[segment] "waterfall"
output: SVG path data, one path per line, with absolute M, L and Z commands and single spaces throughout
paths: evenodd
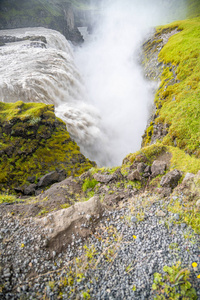
M 0 31 L 0 36 L 14 37 L 20 41 L 14 41 L 10 38 L 11 42 L 0 48 L 0 101 L 7 102 L 15 102 L 19 100 L 26 102 L 41 102 L 55 105 L 56 115 L 64 120 L 71 135 L 80 146 L 82 151 L 88 156 L 95 158 L 95 148 L 98 142 L 104 143 L 104 135 L 99 126 L 100 117 L 97 110 L 94 106 L 88 104 L 84 85 L 76 66 L 75 66 L 72 47 L 62 34 L 53 30 L 42 28 L 23 28 L 25 29 L 4 30 Z M 39 41 L 41 37 L 46 38 L 46 43 Z M 34 42 L 31 40 L 39 40 Z M 101 161 L 103 160 L 103 155 Z
M 141 142 L 141 137 L 144 131 L 149 113 L 148 108 L 152 103 L 154 95 L 152 85 L 145 78 L 139 60 L 142 43 L 154 26 L 160 24 L 161 20 L 168 21 L 165 17 L 167 1 L 161 1 L 159 8 L 157 0 L 150 1 L 144 0 L 139 1 L 133 0 L 103 1 L 100 20 L 90 37 L 86 29 L 82 33 L 87 35 L 87 41 L 81 48 L 75 48 L 60 33 L 53 30 L 42 28 L 30 28 L 7 30 L 0 30 L 0 40 L 6 39 L 6 44 L 0 47 L 0 101 L 13 102 L 20 100 L 27 102 L 43 102 L 47 104 L 54 104 L 56 115 L 65 121 L 68 131 L 78 144 L 85 155 L 100 165 L 119 165 L 128 153 L 139 150 Z M 173 1 L 169 1 L 170 5 L 174 10 Z

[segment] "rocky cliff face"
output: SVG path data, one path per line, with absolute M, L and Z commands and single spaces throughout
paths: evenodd
M 53 29 L 59 31 L 69 40 L 75 43 L 79 43 L 83 41 L 81 36 L 75 24 L 74 17 L 74 12 L 71 4 L 67 2 L 59 3 L 59 5 L 56 1 L 51 3 L 45 0 L 41 3 L 40 1 L 36 0 L 32 0 L 27 2 L 19 0 L 15 1 L 11 0 L 4 0 L 0 2 L 0 29 L 7 29 L 27 27 L 44 27 Z

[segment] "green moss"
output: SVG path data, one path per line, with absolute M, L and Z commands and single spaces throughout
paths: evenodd
M 19 201 L 19 199 L 18 199 L 14 196 L 13 195 L 1 194 L 0 197 L 0 204 L 3 203 L 11 203 Z
M 135 161 L 136 157 L 140 155 L 144 156 L 147 160 L 150 165 L 161 153 L 167 151 L 167 147 L 160 143 L 156 143 L 158 144 L 155 144 L 148 146 L 145 147 L 133 154 L 129 154 L 126 158 L 131 164 Z
M 155 123 L 163 123 L 170 125 L 168 133 L 163 140 L 163 144 L 168 145 L 173 145 L 175 139 L 179 148 L 184 150 L 189 154 L 194 154 L 198 159 L 200 156 L 200 87 L 199 81 L 200 75 L 200 45 L 199 41 L 200 31 L 200 18 L 196 18 L 188 20 L 176 22 L 169 26 L 169 25 L 159 28 L 158 31 L 160 33 L 164 30 L 168 30 L 176 27 L 181 31 L 171 37 L 166 45 L 164 46 L 159 55 L 159 60 L 165 64 L 165 67 L 161 79 L 161 83 L 156 95 L 155 100 L 158 110 L 159 116 L 155 119 Z M 175 79 L 172 69 L 174 67 Z
M 150 142 L 151 141 L 151 137 L 153 134 L 154 129 L 153 124 L 149 124 L 151 125 L 147 128 L 145 135 L 144 137 L 143 135 L 143 140 L 142 144 L 143 146 L 147 146 Z
M 94 189 L 94 188 L 98 183 L 98 181 L 94 179 L 87 179 L 89 178 L 85 179 L 85 180 L 82 186 L 83 191 L 87 191 L 89 189 Z
M 175 168 L 180 170 L 185 173 L 189 172 L 192 173 L 196 174 L 200 169 L 200 159 L 197 159 L 194 155 L 192 156 L 185 153 L 186 152 L 176 147 L 170 147 L 172 146 L 168 147 L 167 146 L 168 151 L 172 154 L 171 164 L 171 168 L 173 169 Z
M 69 208 L 71 205 L 68 203 L 64 203 L 66 204 L 62 204 L 59 206 L 63 209 Z
M 196 174 L 200 169 L 200 159 L 196 158 L 195 155 L 188 155 L 185 151 L 178 148 L 179 147 L 167 146 L 160 142 L 157 142 L 157 143 L 143 148 L 137 152 L 133 154 L 129 154 L 125 159 L 125 164 L 123 168 L 127 165 L 132 164 L 138 157 L 139 156 L 145 157 L 148 164 L 152 164 L 154 160 L 155 160 L 161 155 L 165 153 L 167 153 L 171 155 L 170 166 L 170 170 L 177 169 L 178 169 L 184 173 L 190 172 Z
M 79 148 L 75 142 L 71 139 L 64 123 L 55 117 L 53 105 L 50 105 L 30 103 L 26 104 L 21 101 L 11 104 L 0 103 L 0 123 L 1 127 L 0 138 L 1 147 L 0 166 L 1 170 L 0 179 L 0 187 L 8 187 L 16 185 L 20 185 L 26 183 L 27 177 L 34 175 L 38 178 L 47 173 L 57 168 L 66 170 L 68 176 L 73 175 L 77 176 L 81 174 L 92 167 L 92 163 L 81 154 Z
M 95 175 L 94 174 L 99 172 L 103 174 L 106 174 L 104 173 L 109 174 L 107 173 L 111 174 L 112 174 L 120 168 L 121 167 L 111 167 L 113 168 L 107 167 L 103 167 L 101 168 L 92 168 L 90 171 L 91 175 Z

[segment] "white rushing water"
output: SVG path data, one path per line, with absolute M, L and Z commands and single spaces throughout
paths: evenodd
M 53 30 L 42 28 L 23 28 L 25 29 L 6 30 L 0 31 L 0 36 L 13 36 L 19 38 L 31 36 L 32 37 L 41 36 L 46 37 L 47 43 L 45 48 L 42 42 L 32 42 L 28 40 L 17 42 L 9 43 L 0 48 L 0 100 L 4 102 L 14 102 L 20 100 L 27 102 L 43 102 L 47 104 L 54 104 L 56 108 L 56 114 L 66 122 L 67 128 L 71 135 L 77 142 L 86 155 L 95 158 L 95 146 L 101 140 L 102 142 L 104 138 L 99 127 L 99 122 L 100 118 L 95 107 L 87 103 L 86 92 L 80 75 L 74 63 L 73 51 L 70 44 L 63 35 Z
M 27 102 L 41 102 L 54 104 L 56 108 L 56 114 L 65 121 L 69 132 L 79 145 L 83 153 L 91 159 L 96 161 L 100 165 L 118 165 L 129 152 L 134 152 L 140 148 L 141 138 L 145 128 L 149 112 L 148 107 L 153 101 L 153 92 L 152 85 L 145 80 L 141 67 L 138 62 L 138 56 L 142 42 L 149 32 L 151 26 L 158 24 L 165 18 L 167 2 L 163 1 L 161 6 L 158 10 L 157 1 L 152 1 L 150 6 L 146 0 L 139 1 L 134 0 L 130 1 L 126 0 L 122 1 L 115 0 L 106 2 L 102 9 L 101 26 L 97 26 L 93 34 L 82 47 L 76 49 L 74 54 L 70 43 L 57 31 L 41 28 L 30 28 L 0 31 L 0 36 L 14 36 L 20 38 L 30 36 L 46 36 L 47 44 L 28 40 L 10 43 L 0 48 L 0 101 L 13 102 L 20 100 Z

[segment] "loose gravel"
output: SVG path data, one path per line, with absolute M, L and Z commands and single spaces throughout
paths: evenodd
M 155 272 L 163 274 L 163 265 L 173 266 L 180 260 L 182 268 L 187 268 L 191 271 L 190 281 L 196 290 L 198 299 L 200 299 L 200 281 L 197 277 L 200 273 L 200 237 L 194 233 L 192 229 L 184 223 L 177 224 L 180 215 L 169 213 L 166 209 L 167 200 L 158 200 L 146 206 L 141 217 L 134 213 L 134 207 L 125 203 L 121 209 L 110 211 L 106 211 L 95 232 L 86 241 L 74 235 L 72 243 L 61 253 L 47 250 L 46 231 L 35 223 L 34 219 L 22 220 L 14 216 L 0 214 L 0 264 L 1 268 L 0 293 L 0 299 L 86 299 L 137 299 L 154 299 L 155 293 L 152 288 L 153 281 Z M 197 268 L 192 267 L 193 262 L 197 262 Z

